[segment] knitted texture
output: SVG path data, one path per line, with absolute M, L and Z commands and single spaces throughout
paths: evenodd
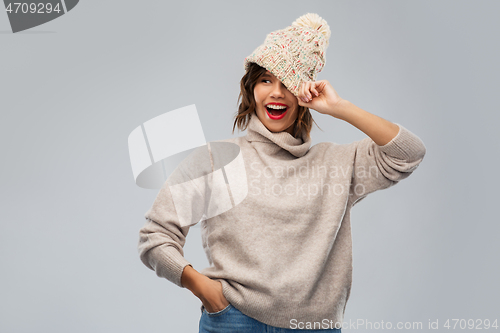
M 264 126 L 256 115 L 252 114 L 245 136 L 219 141 L 237 144 L 241 150 L 246 174 L 238 177 L 247 179 L 249 193 L 242 202 L 222 214 L 201 221 L 202 243 L 210 266 L 198 271 L 210 278 L 221 282 L 223 294 L 229 303 L 246 315 L 268 325 L 291 329 L 291 320 L 302 322 L 320 322 L 325 319 L 341 324 L 351 289 L 352 271 L 351 208 L 370 193 L 393 186 L 413 173 L 423 159 L 426 150 L 422 140 L 401 125 L 398 134 L 387 145 L 379 146 L 370 137 L 348 144 L 324 142 L 311 146 L 311 141 L 304 137 L 295 138 L 287 132 L 273 133 Z M 190 262 L 183 258 L 183 249 L 189 228 L 180 225 L 168 186 L 163 186 L 146 216 L 146 223 L 139 233 L 139 252 L 142 262 L 159 275 L 180 286 L 182 270 Z M 183 170 L 188 174 L 197 168 L 187 164 Z M 187 192 L 183 201 L 194 202 L 194 198 Z M 195 202 L 204 207 L 205 202 Z M 376 216 L 371 223 L 378 222 Z
M 308 13 L 300 17 L 289 26 L 283 29 L 272 32 L 268 34 L 263 44 L 255 49 L 252 54 L 245 58 L 244 63 L 245 71 L 251 62 L 256 63 L 268 70 L 277 78 L 297 97 L 301 81 L 315 81 L 317 75 L 323 68 L 325 64 L 325 53 L 329 43 L 330 29 L 326 21 L 317 14 Z

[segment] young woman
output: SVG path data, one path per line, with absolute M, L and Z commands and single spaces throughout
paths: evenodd
M 423 159 L 426 149 L 421 140 L 406 128 L 365 111 L 339 96 L 327 80 L 314 80 L 325 64 L 324 56 L 330 34 L 327 23 L 316 14 L 306 14 L 284 29 L 270 33 L 263 44 L 245 59 L 246 72 L 241 81 L 241 101 L 235 122 L 239 129 L 247 129 L 246 136 L 220 141 L 237 144 L 243 157 L 248 193 L 242 202 L 224 213 L 201 221 L 203 243 L 210 266 L 198 273 L 184 257 L 182 250 L 189 228 L 180 223 L 169 187 L 164 185 L 146 216 L 146 224 L 140 231 L 139 249 L 141 260 L 158 275 L 190 290 L 201 302 L 200 332 L 340 332 L 346 304 L 350 294 L 352 270 L 352 249 L 350 223 L 350 210 L 358 202 L 374 191 L 390 187 L 411 174 Z M 368 138 L 348 144 L 321 143 L 311 147 L 310 133 L 313 120 L 309 109 L 346 121 L 366 134 Z

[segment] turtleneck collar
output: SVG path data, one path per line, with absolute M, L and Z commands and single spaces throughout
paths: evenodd
M 305 131 L 302 132 L 300 138 L 295 138 L 289 133 L 284 131 L 282 132 L 274 133 L 268 130 L 266 126 L 262 123 L 254 111 L 249 121 L 247 128 L 247 133 L 245 137 L 249 142 L 258 142 L 273 143 L 279 147 L 286 150 L 296 157 L 300 157 L 306 154 L 311 145 L 311 138 L 306 138 Z

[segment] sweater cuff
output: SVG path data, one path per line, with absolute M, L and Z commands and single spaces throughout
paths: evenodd
M 401 125 L 396 123 L 399 127 L 399 131 L 397 135 L 389 142 L 385 145 L 381 146 L 377 145 L 381 151 L 392 157 L 407 161 L 414 161 L 420 159 L 425 155 L 426 149 L 424 144 L 420 138 L 407 129 Z
M 184 269 L 187 265 L 191 265 L 175 248 L 171 247 L 167 247 L 166 249 L 158 253 L 158 266 L 166 271 L 160 272 L 157 269 L 157 274 L 166 278 L 180 287 L 184 288 L 181 283 L 181 277 Z M 160 248 L 157 248 L 153 250 L 160 250 Z

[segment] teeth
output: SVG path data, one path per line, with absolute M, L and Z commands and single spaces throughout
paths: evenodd
M 286 106 L 272 105 L 267 105 L 268 108 L 280 110 L 286 109 Z

